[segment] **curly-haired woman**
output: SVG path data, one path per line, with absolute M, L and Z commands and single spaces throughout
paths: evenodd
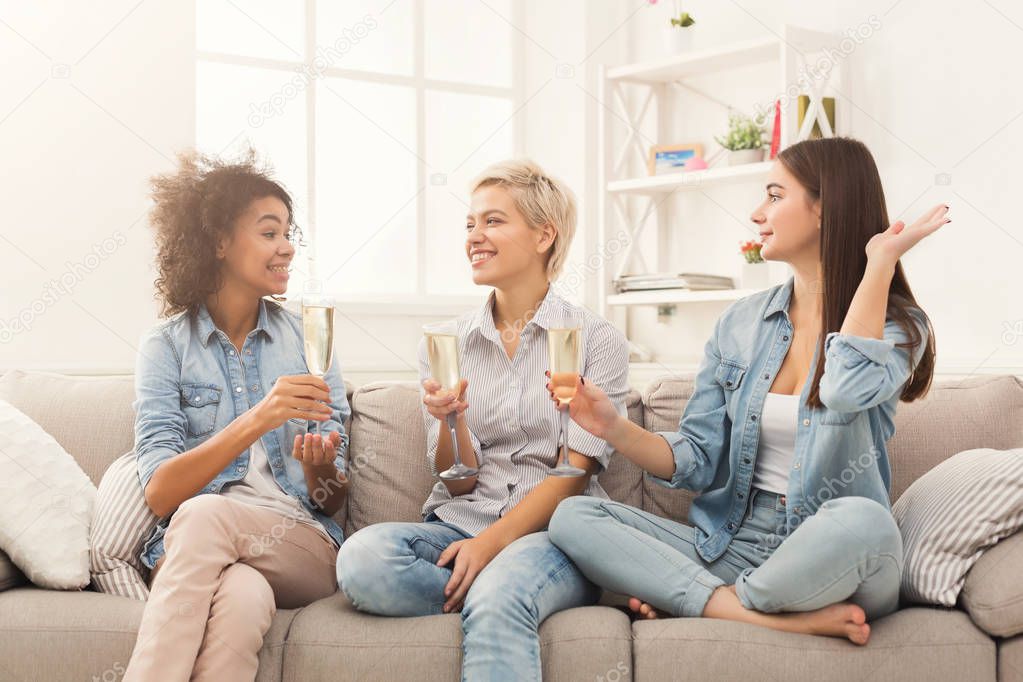
M 238 163 L 226 163 L 196 154 L 183 156 L 177 172 L 153 179 L 153 221 L 158 249 L 156 290 L 168 319 L 146 334 L 138 353 L 135 446 L 139 475 L 148 505 L 163 520 L 147 543 L 141 560 L 153 570 L 151 590 L 125 680 L 254 680 L 259 652 L 277 606 L 295 608 L 335 592 L 335 559 L 343 534 L 330 517 L 341 507 L 346 493 L 343 460 L 349 442 L 342 425 L 350 412 L 337 362 L 322 380 L 306 373 L 300 319 L 266 297 L 278 297 L 286 291 L 296 238 L 291 196 L 255 162 L 252 152 Z M 310 423 L 319 421 L 327 438 L 310 434 Z
M 932 379 L 935 349 L 930 322 L 915 300 L 899 261 L 910 248 L 948 222 L 946 205 L 937 205 L 914 224 L 889 223 L 881 182 L 872 155 L 862 143 L 844 137 L 803 141 L 782 151 L 769 173 L 765 198 L 751 215 L 764 239 L 763 258 L 788 263 L 795 273 L 786 283 L 737 302 L 718 319 L 677 432 L 649 433 L 623 419 L 600 389 L 587 380 L 571 403 L 571 416 L 582 427 L 607 441 L 665 486 L 696 491 L 687 526 L 608 500 L 578 497 L 563 501 L 552 518 L 549 535 L 590 580 L 612 591 L 635 595 L 630 607 L 648 619 L 658 614 L 735 620 L 779 630 L 842 637 L 862 646 L 869 640 L 871 621 L 897 609 L 903 545 L 889 506 L 890 470 L 885 442 L 893 436 L 896 404 L 924 396 Z

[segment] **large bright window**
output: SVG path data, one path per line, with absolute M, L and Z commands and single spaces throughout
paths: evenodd
M 296 197 L 296 217 L 317 257 L 319 274 L 341 299 L 402 300 L 478 294 L 462 249 L 469 180 L 487 164 L 515 155 L 520 138 L 514 113 L 520 98 L 521 35 L 513 29 L 518 3 L 508 0 L 197 0 L 197 146 L 204 151 L 231 155 L 250 144 L 273 165 L 278 177 Z

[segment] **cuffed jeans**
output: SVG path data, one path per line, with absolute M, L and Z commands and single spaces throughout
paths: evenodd
M 462 679 L 468 681 L 541 680 L 541 666 L 538 627 L 548 616 L 563 609 L 594 604 L 601 593 L 558 548 L 551 544 L 545 531 L 523 536 L 506 547 L 479 573 L 466 595 L 462 611 L 463 645 Z M 449 544 L 471 537 L 457 527 L 434 519 L 424 523 L 380 523 L 365 528 L 350 536 L 342 546 L 337 559 L 338 583 L 355 607 L 366 612 L 388 616 L 420 616 L 441 614 L 445 602 L 444 589 L 451 576 L 452 562 L 441 568 L 435 564 Z
M 695 550 L 694 528 L 617 502 L 583 497 L 568 498 L 559 505 L 549 525 L 550 540 L 570 557 L 588 579 L 608 590 L 634 596 L 669 614 L 687 617 L 700 616 L 715 589 L 733 583 L 743 607 L 765 613 L 813 611 L 845 600 L 861 606 L 870 620 L 884 616 L 897 610 L 901 571 L 903 563 L 901 534 L 889 510 L 875 501 L 861 497 L 843 497 L 826 501 L 818 511 L 788 533 L 783 496 L 754 488 L 744 519 L 724 554 L 712 562 L 705 561 Z

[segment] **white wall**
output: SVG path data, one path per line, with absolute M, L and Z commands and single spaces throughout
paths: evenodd
M 1017 162 L 1023 152 L 1023 89 L 1017 67 L 1023 57 L 1023 12 L 1018 3 L 899 2 L 867 0 L 858 3 L 745 0 L 740 3 L 720 3 L 705 0 L 685 3 L 696 19 L 695 49 L 779 34 L 784 23 L 840 34 L 874 20 L 881 26 L 842 63 L 852 67 L 849 134 L 866 142 L 878 162 L 892 219 L 913 220 L 940 201 L 951 203 L 953 222 L 909 252 L 902 261 L 917 299 L 932 318 L 936 333 L 939 371 L 957 374 L 1023 372 L 1023 335 L 1004 333 L 1007 327 L 1023 329 L 1023 307 L 1018 298 L 1023 282 L 1017 263 L 1023 254 L 1023 230 L 1019 225 L 1016 194 L 1023 181 L 1023 167 Z M 689 247 L 676 247 L 669 259 L 680 269 L 723 271 L 738 266 L 737 243 L 752 236 L 743 227 L 763 190 L 754 184 L 714 190 L 710 198 L 687 196 L 676 209 L 691 219 L 673 227 Z M 669 323 L 658 323 L 655 310 L 637 310 L 631 314 L 630 333 L 657 353 L 662 363 L 684 365 L 697 361 L 716 317 L 726 304 L 683 305 Z M 641 61 L 665 54 L 659 36 L 669 1 L 639 13 L 628 24 L 630 61 Z M 724 127 L 725 109 L 690 96 L 680 108 L 701 125 L 678 131 L 682 142 L 697 138 L 714 148 L 711 132 L 704 127 L 709 112 L 715 112 Z M 723 80 L 706 84 L 708 91 L 740 107 L 739 91 Z M 938 174 L 950 174 L 951 185 L 936 185 Z M 785 268 L 775 273 L 787 278 Z
M 0 283 L 0 371 L 13 367 L 89 371 L 131 369 L 139 334 L 156 320 L 156 306 L 152 298 L 151 243 L 146 217 L 148 177 L 171 168 L 175 153 L 191 144 L 194 138 L 194 20 L 190 3 L 163 1 L 138 4 L 130 1 L 87 4 L 52 2 L 26 3 L 4 2 L 0 16 L 0 91 L 0 147 L 3 151 L 0 188 L 4 216 L 0 233 L 0 246 L 5 254 Z

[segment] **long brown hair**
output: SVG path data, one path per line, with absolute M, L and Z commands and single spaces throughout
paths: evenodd
M 821 216 L 820 256 L 823 276 L 822 331 L 818 345 L 818 358 L 807 405 L 820 408 L 819 385 L 825 366 L 824 343 L 828 333 L 840 331 L 854 295 L 863 277 L 867 263 L 865 246 L 873 236 L 890 226 L 882 185 L 874 159 L 863 142 L 848 138 L 835 137 L 801 141 L 778 153 L 778 159 L 805 189 L 810 201 L 820 200 Z M 902 328 L 907 340 L 896 345 L 907 349 L 912 360 L 923 340 L 909 309 L 915 308 L 926 320 L 928 335 L 922 357 L 904 386 L 899 399 L 908 402 L 925 396 L 933 378 L 935 355 L 934 333 L 930 321 L 917 303 L 899 261 L 890 285 L 886 318 L 891 318 Z
M 219 290 L 222 280 L 216 249 L 219 239 L 232 233 L 236 221 L 254 200 L 266 197 L 276 197 L 284 203 L 288 213 L 291 242 L 300 244 L 301 232 L 294 223 L 292 198 L 285 188 L 273 178 L 270 168 L 259 163 L 255 150 L 247 149 L 238 160 L 227 161 L 193 151 L 180 154 L 178 170 L 151 178 L 153 205 L 150 218 L 155 234 L 158 276 L 155 282 L 156 296 L 162 303 L 162 316 L 168 316 L 184 311 L 194 314 L 207 296 Z

